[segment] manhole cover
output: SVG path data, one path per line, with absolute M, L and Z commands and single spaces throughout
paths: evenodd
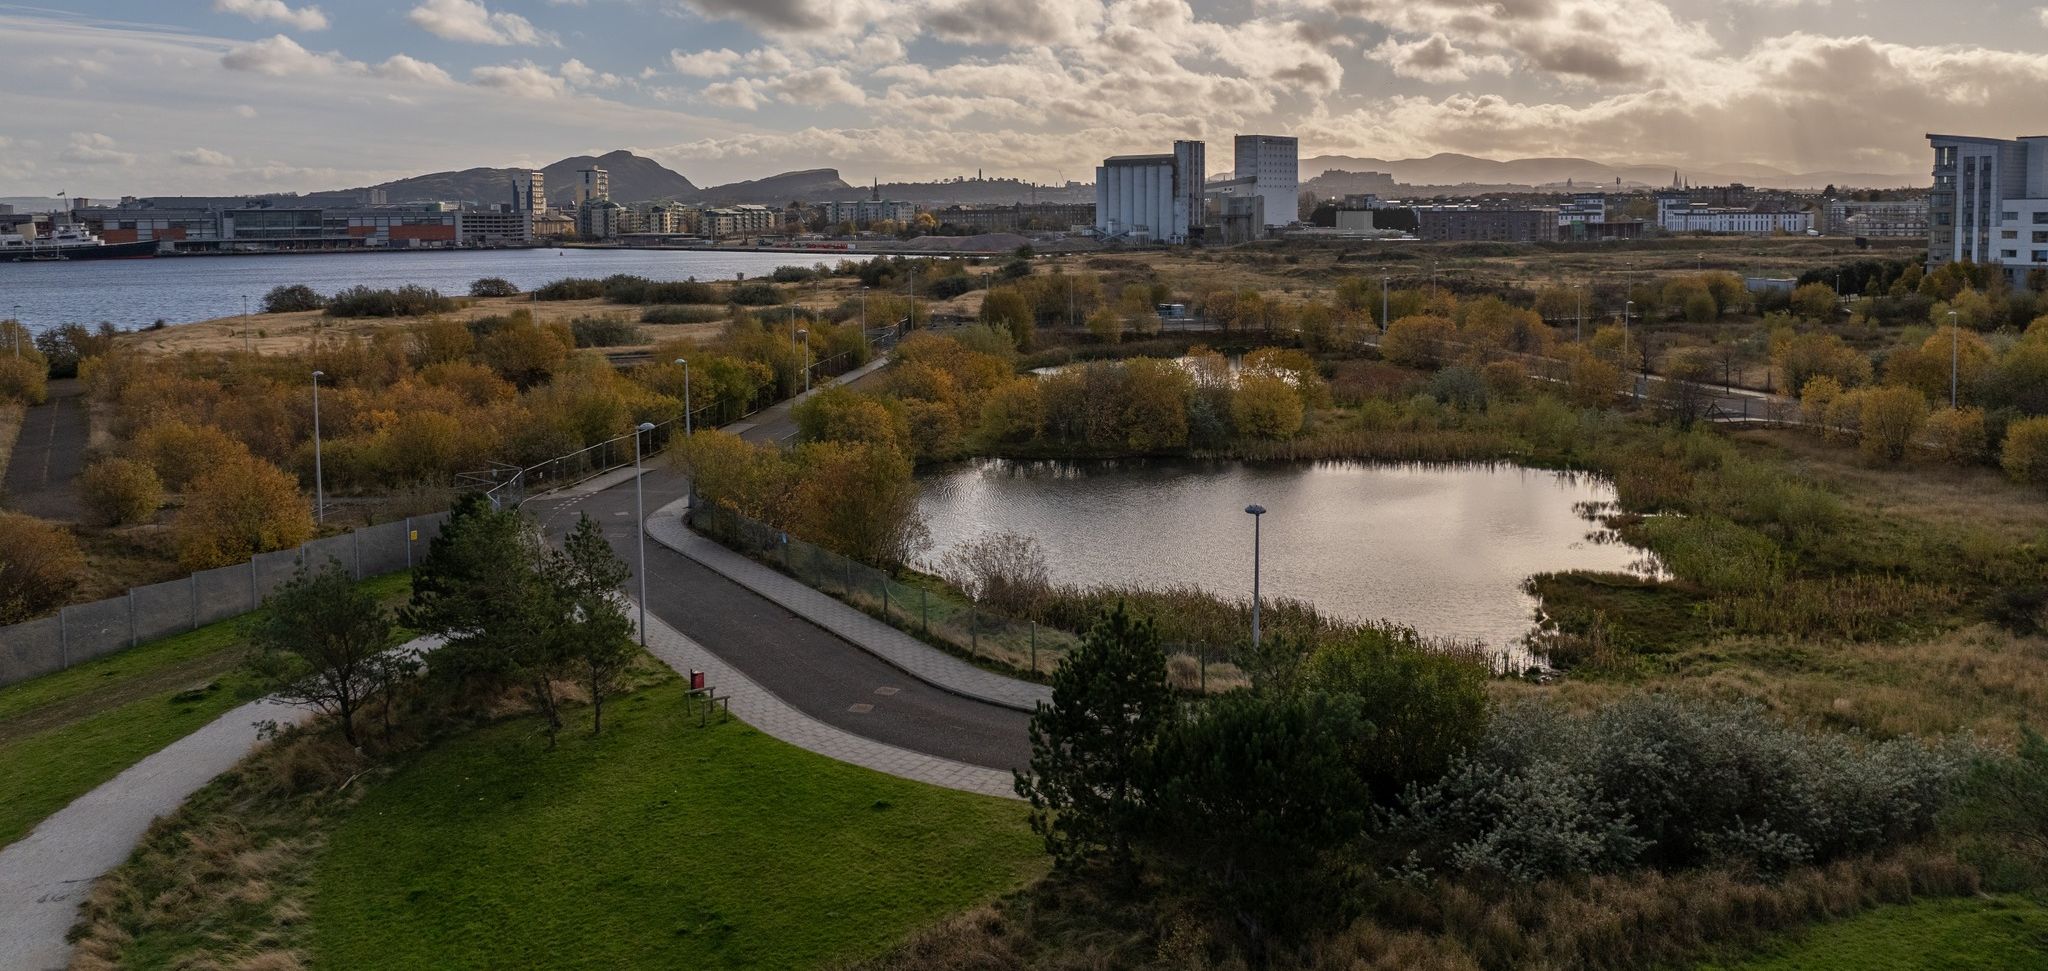
M 865 703 L 854 703 L 849 708 L 849 712 L 864 714 L 873 711 L 873 705 Z
M 886 686 L 876 688 L 875 694 L 885 696 L 893 696 L 901 689 L 894 687 Z

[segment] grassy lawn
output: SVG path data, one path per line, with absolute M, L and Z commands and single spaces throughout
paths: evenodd
M 144 758 L 267 690 L 239 667 L 246 649 L 241 618 L 233 618 L 0 689 L 0 778 L 9 782 L 0 788 L 0 847 L 21 838 L 45 817 Z M 364 582 L 387 599 L 401 599 L 409 589 L 409 574 L 397 573 Z
M 2020 897 L 2000 897 L 1984 899 L 1949 899 L 1877 909 L 1849 919 L 1821 926 L 1745 963 L 1701 966 L 1697 971 L 2041 971 L 2048 968 L 2048 902 Z
M 527 717 L 456 736 L 410 758 L 347 813 L 332 835 L 315 883 L 309 939 L 316 963 L 326 967 L 804 968 L 877 954 L 924 922 L 1019 886 L 1041 868 L 1042 850 L 1024 824 L 1022 804 L 916 784 L 830 760 L 774 740 L 737 721 L 702 729 L 683 715 L 681 684 L 671 679 L 621 700 L 600 739 L 572 729 L 551 754 Z

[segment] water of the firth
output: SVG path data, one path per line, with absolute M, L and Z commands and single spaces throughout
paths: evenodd
M 464 295 L 472 281 L 487 276 L 503 277 L 524 290 L 567 276 L 601 277 L 624 272 L 662 280 L 731 280 L 737 272 L 752 277 L 769 274 L 777 266 L 837 262 L 837 254 L 532 249 L 499 250 L 158 258 L 149 260 L 27 263 L 0 262 L 0 316 L 23 320 L 32 331 L 67 323 L 95 324 L 106 321 L 131 329 L 162 319 L 175 324 L 241 314 L 244 296 L 253 311 L 267 291 L 278 285 L 304 283 L 325 294 L 358 284 L 380 287 L 420 284 L 450 295 Z
M 922 507 L 934 541 L 923 565 L 930 567 L 952 546 L 988 532 L 1010 531 L 1037 538 L 1056 582 L 1072 584 L 1191 584 L 1227 597 L 1248 598 L 1252 587 L 1253 524 L 1245 506 L 1263 504 L 1263 594 L 1311 601 L 1326 613 L 1354 620 L 1390 619 L 1430 634 L 1482 641 L 1497 649 L 1508 649 L 1533 626 L 1535 602 L 1521 587 L 1532 573 L 1571 570 L 1642 572 L 1648 554 L 1617 542 L 1594 542 L 1603 527 L 1583 517 L 1577 504 L 1612 502 L 1613 487 L 1594 477 L 1500 466 L 1408 466 L 1159 461 L 1115 463 L 1017 463 L 989 460 L 926 477 Z

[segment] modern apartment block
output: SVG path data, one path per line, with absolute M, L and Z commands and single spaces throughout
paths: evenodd
M 2030 270 L 2048 267 L 2048 135 L 2008 139 L 1928 134 L 1934 154 L 1933 188 L 1929 198 L 1929 267 L 1960 260 L 2000 265 L 2015 283 L 2022 283 Z
M 1256 191 L 1264 201 L 1265 222 L 1268 227 L 1283 227 L 1297 221 L 1299 205 L 1299 156 L 1298 141 L 1295 137 L 1252 134 L 1235 136 L 1234 179 L 1256 178 Z
M 579 178 L 574 199 L 575 203 L 579 207 L 588 202 L 609 199 L 609 176 L 607 171 L 599 166 L 588 169 L 579 170 Z
M 1172 154 L 1116 156 L 1106 159 L 1096 170 L 1095 226 L 1103 237 L 1141 242 L 1185 243 L 1198 234 L 1201 219 L 1206 160 L 1204 143 L 1197 141 L 1176 141 Z
M 548 207 L 544 171 L 535 168 L 515 176 L 512 183 L 513 209 L 523 212 L 540 212 Z
M 1814 229 L 1814 214 L 1809 211 L 1780 208 L 1736 208 L 1715 206 L 1695 201 L 1687 191 L 1658 192 L 1656 199 L 1658 225 L 1667 232 L 1679 234 L 1752 235 L 1803 234 Z
M 1428 205 L 1413 207 L 1417 219 L 1416 238 L 1432 242 L 1453 241 L 1522 242 L 1553 241 L 1559 237 L 1559 211 L 1555 209 L 1500 209 L 1469 205 Z
M 892 222 L 902 225 L 910 224 L 916 217 L 916 206 L 910 202 L 876 199 L 825 202 L 820 207 L 824 220 L 828 227 L 850 222 L 856 229 L 865 229 L 879 222 Z
M 1830 200 L 1822 207 L 1823 224 L 1817 227 L 1830 235 L 1872 238 L 1915 238 L 1928 236 L 1930 213 L 1929 201 L 1923 198 L 1866 201 L 1840 199 Z

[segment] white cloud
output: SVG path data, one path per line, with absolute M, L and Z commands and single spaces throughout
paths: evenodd
M 1386 64 L 1398 76 L 1434 83 L 1460 82 L 1480 73 L 1508 74 L 1510 70 L 1509 62 L 1501 55 L 1475 55 L 1454 46 L 1443 33 L 1436 33 L 1406 44 L 1389 37 L 1367 55 Z
M 671 51 L 669 57 L 671 68 L 681 75 L 709 78 L 730 75 L 741 59 L 741 55 L 730 49 L 696 51 L 687 53 L 677 50 Z
M 448 84 L 454 81 L 447 71 L 435 64 L 401 53 L 392 56 L 372 70 L 375 75 L 383 78 L 420 84 Z
M 835 67 L 820 67 L 783 76 L 775 80 L 772 85 L 779 99 L 785 102 L 810 107 L 823 107 L 836 104 L 859 105 L 866 101 L 866 92 L 847 78 L 843 71 Z
M 861 28 L 893 15 L 911 15 L 908 5 L 892 3 L 888 0 L 680 0 L 683 6 L 708 19 L 738 21 L 765 33 L 777 35 L 824 35 L 858 33 Z
M 86 165 L 112 165 L 125 166 L 134 164 L 138 157 L 133 153 L 119 150 L 114 139 L 102 133 L 73 132 L 69 138 L 69 144 L 59 155 L 60 160 Z
M 502 46 L 559 46 L 559 40 L 552 35 L 539 30 L 526 18 L 517 14 L 490 11 L 481 0 L 424 0 L 408 13 L 407 20 L 438 37 L 463 42 Z
M 196 147 L 191 149 L 174 153 L 175 160 L 184 165 L 215 167 L 220 168 L 232 167 L 235 163 L 232 157 L 223 153 L 203 147 Z
M 738 78 L 731 81 L 714 83 L 706 86 L 702 93 L 703 99 L 711 104 L 751 111 L 761 106 L 767 97 L 758 83 L 747 78 Z
M 518 97 L 532 99 L 550 99 L 560 97 L 568 93 L 569 83 L 528 61 L 515 65 L 481 66 L 472 69 L 471 76 L 473 83 Z
M 243 104 L 235 106 L 234 113 L 239 117 L 246 119 L 252 119 L 258 117 L 259 113 L 257 109 L 250 105 Z
M 572 58 L 558 67 L 559 74 L 566 82 L 575 87 L 608 89 L 619 87 L 623 82 L 621 78 L 614 74 L 596 71 L 585 64 L 579 59 Z
M 333 74 L 344 71 L 361 71 L 363 64 L 345 58 L 337 52 L 312 52 L 285 35 L 280 34 L 266 39 L 237 46 L 222 55 L 221 64 L 232 70 L 245 71 L 273 77 Z
M 1101 24 L 1104 13 L 1103 0 L 1035 0 L 1029 3 L 1012 0 L 939 0 L 921 19 L 939 38 L 962 43 L 1019 47 L 1072 45 L 1088 35 Z
M 281 0 L 215 0 L 213 10 L 217 12 L 235 14 L 253 21 L 274 21 L 303 31 L 317 31 L 326 29 L 330 22 L 318 6 L 308 5 L 294 9 Z

